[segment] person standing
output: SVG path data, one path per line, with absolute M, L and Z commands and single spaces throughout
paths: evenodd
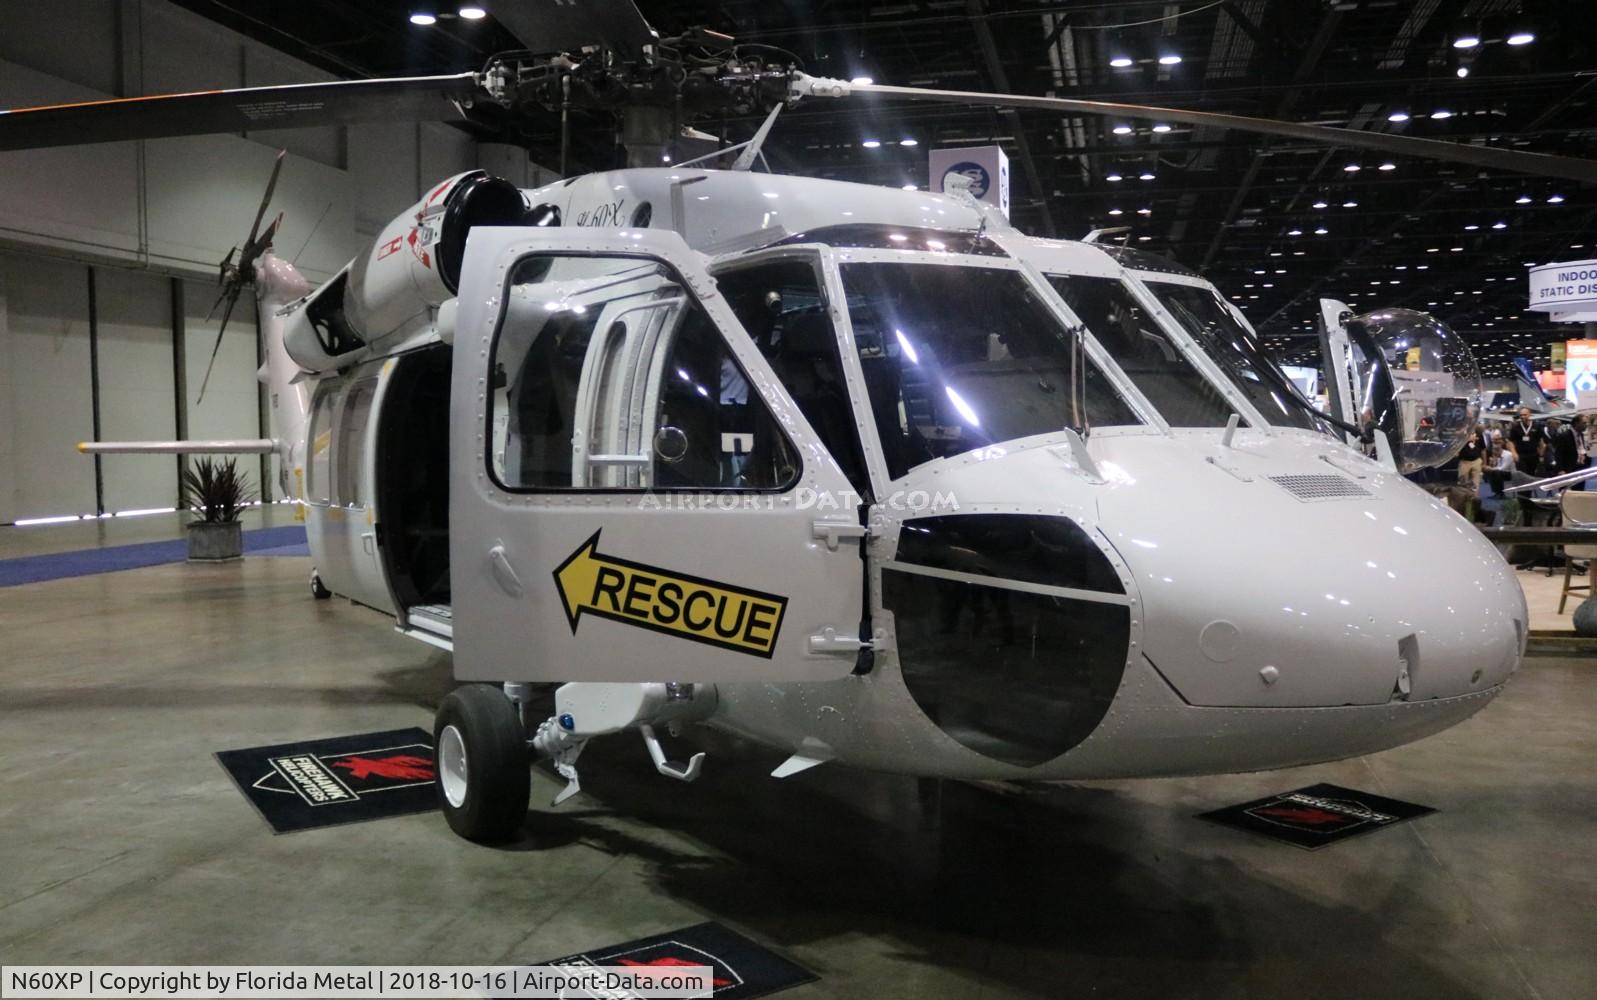
M 1459 461 L 1457 469 L 1457 482 L 1460 487 L 1473 488 L 1480 482 L 1484 465 L 1485 448 L 1479 429 L 1471 431 L 1459 454 Z
M 1558 471 L 1564 473 L 1577 471 L 1585 467 L 1587 457 L 1584 443 L 1585 419 L 1584 415 L 1577 415 L 1570 424 L 1558 427 L 1552 434 L 1553 449 Z
M 1518 412 L 1518 418 L 1508 431 L 1508 441 L 1515 453 L 1520 471 L 1533 477 L 1539 475 L 1539 445 L 1546 440 L 1544 430 L 1531 419 L 1531 409 L 1522 406 Z

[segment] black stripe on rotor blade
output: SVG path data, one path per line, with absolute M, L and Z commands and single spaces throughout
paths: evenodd
M 1403 156 L 1449 161 L 1490 169 L 1597 183 L 1597 161 L 1337 127 L 1289 122 L 1191 110 L 1076 99 L 937 90 L 874 84 L 852 85 L 851 92 L 912 100 L 1098 115 L 1221 128 L 1298 139 L 1325 144 L 1367 149 Z
M 474 73 L 447 76 L 341 81 L 114 99 L 0 111 L 0 151 L 191 135 L 346 124 L 373 121 L 442 121 L 461 116 L 454 103 L 471 99 L 480 94 Z

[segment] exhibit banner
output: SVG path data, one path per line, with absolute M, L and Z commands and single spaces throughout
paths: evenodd
M 949 176 L 961 175 L 971 178 L 970 192 L 978 200 L 995 206 L 1008 218 L 1010 201 L 1009 160 L 999 145 L 935 149 L 929 152 L 929 186 L 932 191 L 943 194 Z
M 1567 342 L 1564 371 L 1566 399 L 1574 405 L 1588 405 L 1592 401 L 1597 401 L 1597 340 L 1573 340 Z
M 1597 321 L 1597 260 L 1555 262 L 1528 268 L 1529 298 L 1528 306 L 1531 310 L 1549 313 L 1554 321 L 1577 322 Z

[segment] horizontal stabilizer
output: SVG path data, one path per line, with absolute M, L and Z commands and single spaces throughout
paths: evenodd
M 131 441 L 127 442 L 82 442 L 77 445 L 78 451 L 87 454 L 269 454 L 278 450 L 278 442 L 272 439 L 225 439 L 214 440 Z

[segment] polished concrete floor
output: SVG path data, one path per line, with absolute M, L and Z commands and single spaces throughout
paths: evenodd
M 811 967 L 821 978 L 782 997 L 1576 998 L 1593 996 L 1597 956 L 1597 661 L 1532 658 L 1500 699 L 1472 721 L 1427 741 L 1361 760 L 1272 774 L 1035 788 L 942 786 L 824 766 L 783 782 L 765 778 L 780 756 L 705 734 L 710 756 L 702 780 L 688 787 L 654 776 L 640 742 L 628 734 L 595 743 L 583 758 L 585 795 L 551 812 L 555 781 L 539 774 L 524 839 L 503 850 L 458 841 L 435 813 L 274 837 L 211 757 L 216 750 L 414 725 L 430 728 L 432 707 L 451 684 L 447 657 L 395 634 L 382 616 L 339 600 L 313 603 L 305 586 L 307 559 L 252 558 L 222 567 L 171 565 L 0 589 L 0 963 L 528 963 L 715 918 Z M 1194 813 L 1321 780 L 1437 806 L 1436 815 L 1311 853 L 1193 819 Z

